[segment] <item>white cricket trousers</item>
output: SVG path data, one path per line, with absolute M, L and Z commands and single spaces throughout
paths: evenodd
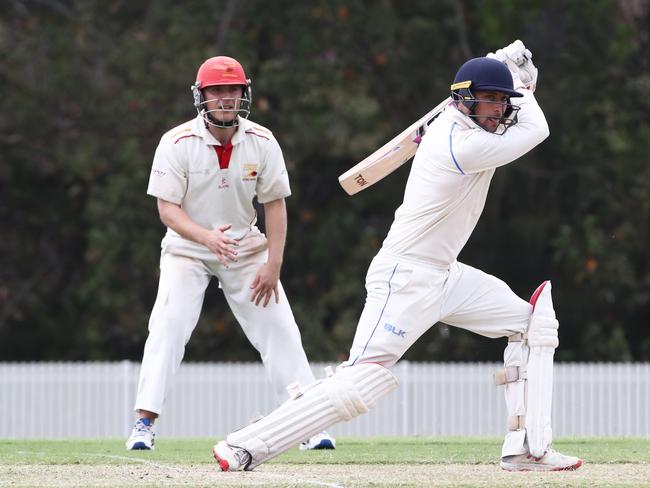
M 311 384 L 314 379 L 301 343 L 301 336 L 282 286 L 278 282 L 279 304 L 273 296 L 265 308 L 250 301 L 252 291 L 250 287 L 258 270 L 266 261 L 267 252 L 263 251 L 230 264 L 228 269 L 219 264 L 167 253 L 161 256 L 159 289 L 149 322 L 149 334 L 144 349 L 135 408 L 161 414 L 168 389 L 181 363 L 186 345 L 198 321 L 207 287 L 212 276 L 217 277 L 228 304 L 250 342 L 258 350 L 279 402 L 285 400 L 287 395 L 286 386 L 296 381 L 303 385 Z M 220 351 L 215 351 L 216 360 Z
M 380 251 L 371 264 L 366 279 L 367 297 L 346 365 L 371 362 L 390 367 L 396 363 L 417 339 L 436 323 L 441 322 L 491 338 L 505 337 L 527 330 L 533 307 L 514 293 L 502 280 L 462 263 L 455 262 L 445 269 L 419 262 L 412 261 Z M 507 384 L 505 395 L 509 414 L 513 415 L 525 407 L 523 384 L 519 383 Z M 525 431 L 513 431 L 507 434 L 501 456 L 526 453 Z M 523 342 L 509 342 L 504 353 L 504 362 L 508 365 L 515 363 L 524 364 L 527 360 L 527 350 Z

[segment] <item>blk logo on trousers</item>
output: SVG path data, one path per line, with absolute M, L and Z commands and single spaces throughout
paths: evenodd
M 393 325 L 388 323 L 384 323 L 384 329 L 389 332 L 405 339 L 406 331 L 399 329 Z

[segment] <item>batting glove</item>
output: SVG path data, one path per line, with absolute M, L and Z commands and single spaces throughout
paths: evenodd
M 534 65 L 532 61 L 532 54 L 519 39 L 509 45 L 496 51 L 496 53 L 489 53 L 487 56 L 498 60 L 505 64 L 513 73 L 517 74 L 519 78 L 525 87 L 534 92 L 537 84 L 538 70 Z

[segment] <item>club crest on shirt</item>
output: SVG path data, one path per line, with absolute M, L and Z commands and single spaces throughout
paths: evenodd
M 257 163 L 244 163 L 242 169 L 242 180 L 247 181 L 253 181 L 257 179 L 258 171 L 257 172 L 258 167 Z

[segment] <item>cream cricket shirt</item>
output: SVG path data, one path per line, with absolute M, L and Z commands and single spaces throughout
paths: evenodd
M 232 148 L 222 146 L 210 133 L 201 117 L 197 117 L 163 134 L 155 154 L 147 194 L 180 205 L 192 220 L 206 228 L 212 229 L 225 224 L 233 225 L 227 234 L 237 240 L 261 235 L 256 226 L 256 212 L 252 202 L 255 195 L 262 204 L 291 195 L 287 171 L 280 146 L 269 130 L 248 120 L 240 118 L 238 129 L 231 140 Z M 215 260 L 216 256 L 204 246 L 183 238 L 169 227 L 162 243 L 163 251 L 201 259 Z
M 512 100 L 522 108 L 518 114 L 518 123 L 501 135 L 492 134 L 480 128 L 468 117 L 451 105 L 429 126 L 417 151 L 408 180 L 402 205 L 396 210 L 395 219 L 381 249 L 395 255 L 445 268 L 455 260 L 471 234 L 483 210 L 491 180 L 496 168 L 511 162 L 525 154 L 545 139 L 549 134 L 547 122 L 532 93 L 522 88 L 523 97 Z

